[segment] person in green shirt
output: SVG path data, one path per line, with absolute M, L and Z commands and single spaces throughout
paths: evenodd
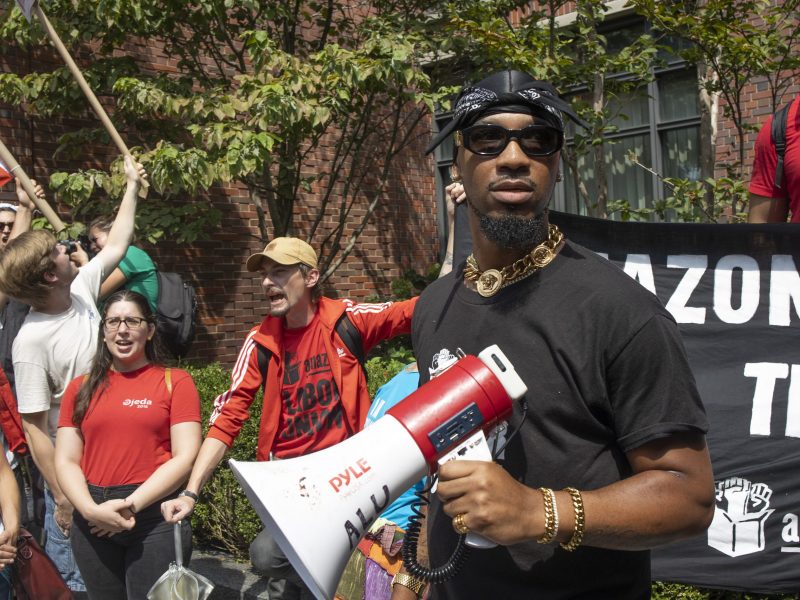
M 156 310 L 158 294 L 158 282 L 155 264 L 145 251 L 135 246 L 130 245 L 124 257 L 117 267 L 101 284 L 100 297 L 101 301 L 118 289 L 125 288 L 139 293 L 147 299 L 153 311 Z M 92 251 L 96 252 L 104 247 L 109 232 L 113 223 L 113 218 L 102 216 L 93 220 L 89 225 L 88 232 Z

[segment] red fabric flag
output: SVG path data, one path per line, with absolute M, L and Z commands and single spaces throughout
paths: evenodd
M 13 175 L 10 172 L 9 168 L 0 160 L 0 187 L 2 187 L 6 184 L 14 179 Z

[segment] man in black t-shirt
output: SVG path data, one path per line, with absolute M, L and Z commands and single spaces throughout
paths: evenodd
M 455 105 L 453 121 L 436 137 L 429 151 L 455 130 L 456 168 L 466 192 L 474 253 L 448 276 L 431 284 L 420 297 L 413 319 L 413 341 L 422 384 L 446 368 L 460 351 L 475 354 L 492 343 L 498 344 L 527 385 L 526 409 L 517 407 L 504 434 L 508 444 L 494 462 L 454 461 L 440 467 L 438 490 L 428 511 L 427 550 L 434 567 L 445 563 L 456 542 L 456 533 L 476 532 L 499 544 L 491 550 L 473 550 L 455 578 L 431 587 L 431 599 L 627 599 L 650 598 L 649 548 L 705 531 L 714 511 L 713 477 L 705 440 L 707 421 L 674 320 L 655 297 L 606 260 L 573 243 L 548 221 L 547 209 L 558 177 L 564 126 L 562 113 L 580 122 L 551 86 L 516 71 L 503 71 L 463 90 Z M 395 579 L 392 599 L 413 598 L 422 593 L 423 584 L 403 574 Z

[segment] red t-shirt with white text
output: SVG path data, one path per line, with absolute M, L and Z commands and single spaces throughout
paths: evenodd
M 92 400 L 80 429 L 84 443 L 81 467 L 88 483 L 101 486 L 142 484 L 157 468 L 172 457 L 170 427 L 181 422 L 200 422 L 200 398 L 191 376 L 183 370 L 171 368 L 172 394 L 167 389 L 164 367 L 148 365 L 134 371 L 123 373 L 109 371 L 107 388 L 102 383 Z M 76 427 L 72 422 L 75 399 L 85 376 L 74 378 L 67 388 L 63 397 L 58 427 Z
M 273 455 L 278 458 L 289 458 L 324 449 L 347 439 L 351 434 L 344 417 L 340 394 L 333 376 L 324 341 L 324 332 L 316 315 L 311 323 L 303 328 L 285 329 L 283 333 L 284 369 L 281 391 L 281 413 L 277 435 L 273 448 Z

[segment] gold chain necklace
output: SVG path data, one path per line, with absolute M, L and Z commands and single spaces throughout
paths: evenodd
M 564 238 L 563 234 L 556 225 L 550 224 L 548 231 L 548 239 L 537 246 L 528 254 L 500 270 L 492 269 L 481 271 L 473 254 L 468 257 L 464 271 L 464 279 L 471 282 L 475 282 L 477 292 L 484 297 L 490 297 L 496 294 L 499 290 L 528 276 L 548 265 L 555 258 L 557 248 Z

